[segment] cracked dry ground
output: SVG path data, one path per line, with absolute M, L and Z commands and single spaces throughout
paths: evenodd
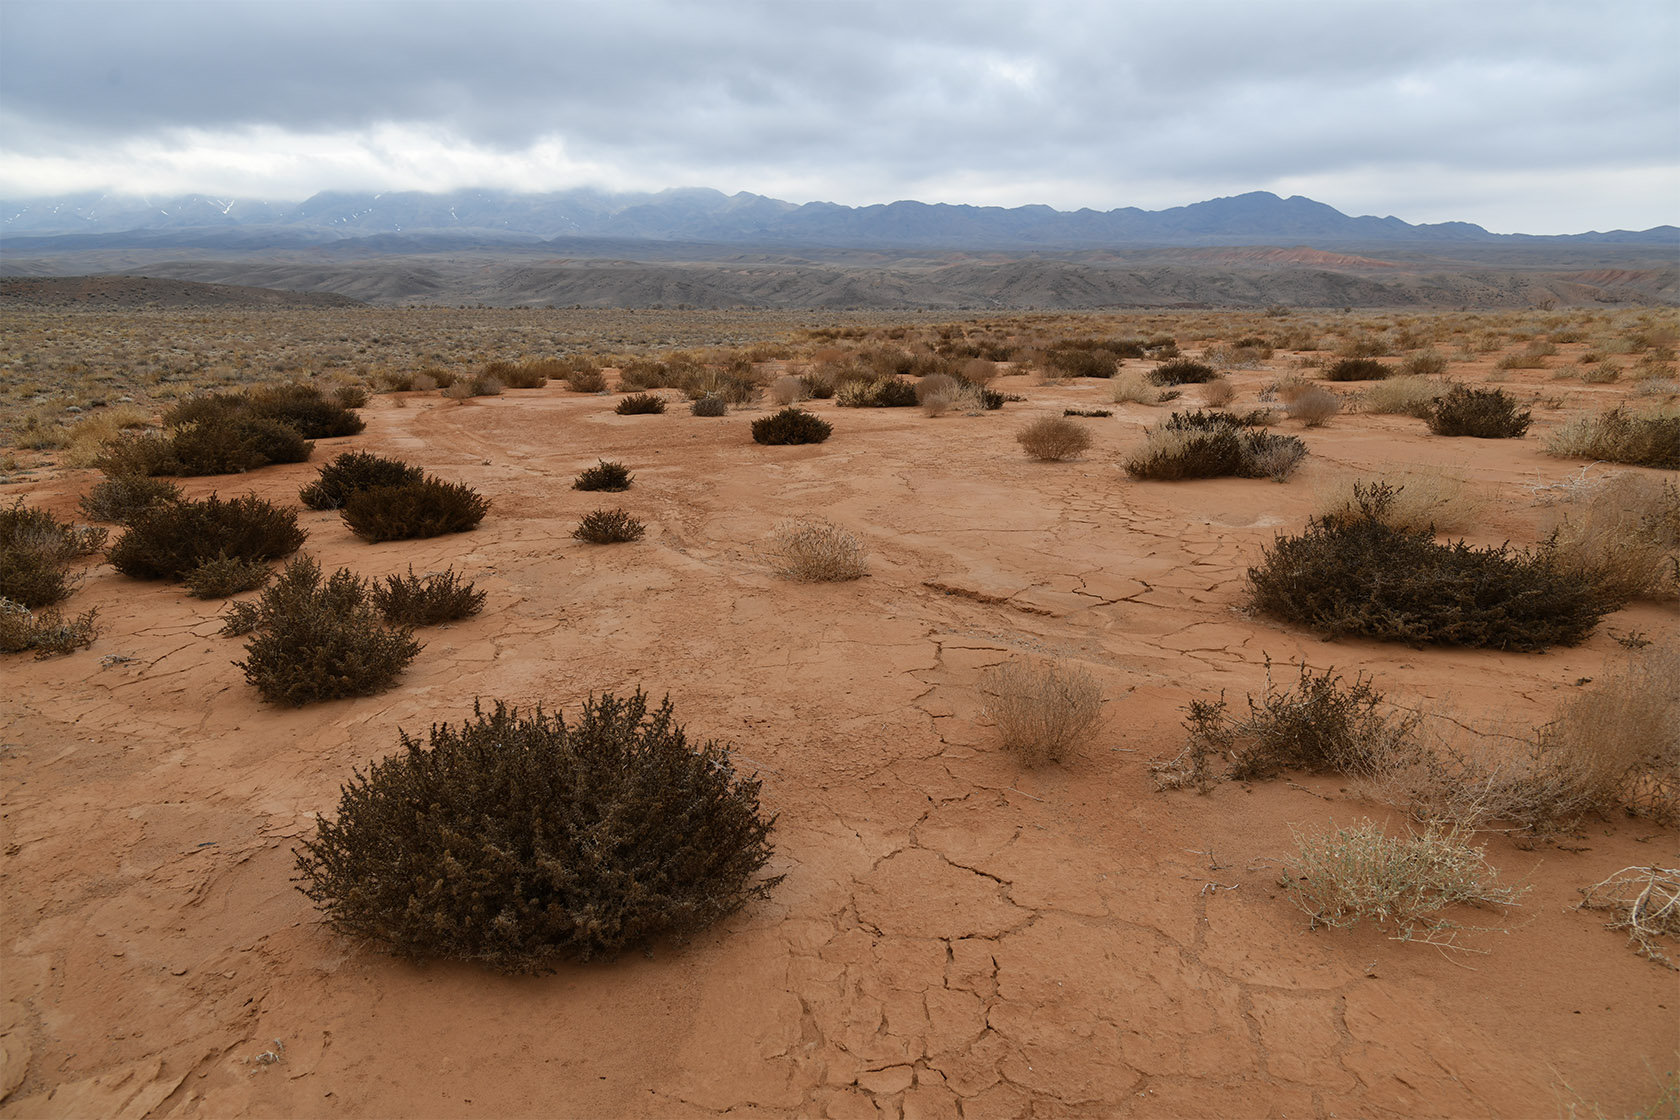
M 781 1116 L 878 1117 L 1546 1115 L 1579 1098 L 1613 1113 L 1647 1104 L 1677 1056 L 1676 983 L 1573 904 L 1579 888 L 1623 866 L 1670 858 L 1676 837 L 1632 822 L 1601 822 L 1563 845 L 1527 849 L 1494 835 L 1489 859 L 1533 888 L 1507 931 L 1469 934 L 1467 954 L 1390 941 L 1380 929 L 1312 930 L 1276 887 L 1293 829 L 1398 817 L 1329 779 L 1224 787 L 1207 796 L 1153 792 L 1145 762 L 1176 750 L 1189 697 L 1259 690 L 1267 658 L 1370 672 L 1395 701 L 1532 726 L 1617 652 L 1609 630 L 1674 631 L 1674 609 L 1647 605 L 1617 616 L 1582 647 L 1535 656 L 1322 641 L 1239 613 L 1244 571 L 1275 532 L 1304 523 L 1314 477 L 1391 460 L 1449 462 L 1492 496 L 1480 543 L 1533 539 L 1535 510 L 1522 482 L 1571 472 L 1530 441 L 1430 440 L 1414 420 L 1353 415 L 1306 437 L 1314 455 L 1294 482 L 1130 483 L 1113 460 L 1159 412 L 1127 405 L 1081 463 L 1033 464 L 1010 439 L 1023 416 L 1094 404 L 1101 387 L 1027 385 L 1028 403 L 976 418 L 832 409 L 836 436 L 821 447 L 758 448 L 746 434 L 752 415 L 616 417 L 609 400 L 550 388 L 458 403 L 436 397 L 376 398 L 365 435 L 318 446 L 315 464 L 349 446 L 405 457 L 493 497 L 491 517 L 467 535 L 370 547 L 354 541 L 331 514 L 304 513 L 311 554 L 369 575 L 457 566 L 491 596 L 481 617 L 420 634 L 427 647 L 393 692 L 284 711 L 262 706 L 232 663 L 242 648 L 216 634 L 221 606 L 95 568 L 70 606 L 98 605 L 106 631 L 90 651 L 41 663 L 8 658 L 5 741 L 4 1106 L 9 1116 Z M 292 849 L 352 771 L 395 749 L 398 731 L 466 717 L 475 697 L 573 710 L 587 692 L 641 687 L 671 696 L 691 735 L 730 741 L 778 814 L 775 896 L 685 946 L 534 978 L 399 962 L 331 935 L 292 883 Z M 1071 657 L 1099 677 L 1107 697 L 1101 734 L 1066 765 L 1025 772 L 997 750 L 974 691 L 981 670 L 1020 652 Z M 778 519 L 823 514 L 865 537 L 873 574 L 851 585 L 797 585 L 772 578 L 759 552 Z M 650 525 L 640 544 L 591 549 L 567 534 L 599 497 L 568 489 L 575 472 L 604 455 L 637 472 L 621 502 Z M 311 464 L 187 484 L 292 501 Z M 93 476 L 72 471 L 22 489 L 65 516 Z

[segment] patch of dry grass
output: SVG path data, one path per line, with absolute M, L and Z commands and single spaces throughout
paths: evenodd
M 778 574 L 790 579 L 806 582 L 838 582 L 859 579 L 867 574 L 866 553 L 859 539 L 851 532 L 822 519 L 789 521 L 776 526 L 768 554 Z
M 998 729 L 1004 748 L 1029 767 L 1063 760 L 1090 737 L 1099 722 L 1102 700 L 1100 686 L 1086 670 L 1060 661 L 1037 663 L 1023 659 L 1011 659 L 989 669 L 980 681 L 986 713 Z
M 1432 529 L 1437 534 L 1460 533 L 1477 524 L 1484 510 L 1484 503 L 1470 484 L 1439 467 L 1421 466 L 1392 466 L 1382 468 L 1374 478 L 1344 475 L 1319 484 L 1314 491 L 1314 512 L 1320 520 L 1351 517 L 1360 509 L 1355 489 L 1375 482 L 1386 483 L 1393 489 L 1393 501 L 1383 508 L 1382 519 L 1392 527 L 1411 532 Z

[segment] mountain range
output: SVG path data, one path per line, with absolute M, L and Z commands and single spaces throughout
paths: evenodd
M 1309 198 L 1254 192 L 1156 211 L 1137 209 L 1059 211 L 1047 206 L 987 207 L 902 201 L 858 208 L 817 201 L 801 205 L 745 192 L 729 195 L 702 187 L 651 193 L 610 193 L 586 188 L 537 195 L 476 189 L 451 192 L 322 193 L 298 203 L 188 195 L 170 198 L 126 197 L 106 194 L 0 201 L 0 245 L 8 252 L 100 248 L 299 249 L 365 241 L 386 247 L 479 248 L 597 240 L 800 248 L 866 249 L 1085 250 L 1112 248 L 1277 245 L 1445 248 L 1455 246 L 1680 245 L 1680 228 L 1669 224 L 1646 230 L 1543 236 L 1495 234 L 1468 221 L 1413 225 L 1395 217 L 1351 216 Z

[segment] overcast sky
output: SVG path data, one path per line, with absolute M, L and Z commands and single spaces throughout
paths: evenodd
M 324 189 L 442 190 L 475 185 L 541 191 L 583 185 L 643 190 L 689 185 L 857 205 L 900 200 L 1156 209 L 1254 190 L 1306 195 L 1353 214 L 1477 222 L 1497 232 L 1563 233 L 1680 223 L 1680 9 L 1676 0 L 1390 2 L 1386 0 L 1070 0 L 702 3 L 617 0 L 611 3 L 127 2 L 0 1 L 0 193 L 12 199 L 87 190 L 299 199 Z

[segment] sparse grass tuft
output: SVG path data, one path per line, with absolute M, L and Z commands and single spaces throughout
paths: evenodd
M 1583 458 L 1672 470 L 1680 469 L 1680 412 L 1667 411 L 1643 415 L 1630 413 L 1618 407 L 1565 425 L 1552 433 L 1546 444 L 1547 453 L 1563 457 Z
M 1015 438 L 1029 456 L 1040 461 L 1063 461 L 1078 457 L 1091 447 L 1094 439 L 1086 427 L 1063 417 L 1046 416 L 1035 419 L 1018 430 Z
M 855 580 L 867 574 L 867 565 L 861 541 L 849 531 L 823 520 L 799 520 L 776 525 L 770 555 L 778 573 L 787 578 L 805 582 L 833 582 Z
M 1475 526 L 1484 506 L 1470 485 L 1437 468 L 1407 467 L 1385 471 L 1380 477 L 1369 480 L 1345 475 L 1315 491 L 1318 519 L 1329 523 L 1357 516 L 1364 507 L 1379 510 L 1384 523 L 1404 532 L 1453 533 Z M 1367 501 L 1378 489 L 1382 487 L 1387 499 L 1373 504 Z
M 1058 661 L 1036 663 L 1022 659 L 1010 659 L 986 671 L 979 685 L 985 700 L 985 713 L 997 726 L 1004 747 L 1026 765 L 1035 766 L 1066 759 L 1095 732 L 1101 713 L 1102 695 L 1096 680 L 1084 669 Z

